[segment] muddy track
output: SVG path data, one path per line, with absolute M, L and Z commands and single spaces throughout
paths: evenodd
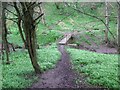
M 61 53 L 62 54 L 61 59 L 57 64 L 55 68 L 44 73 L 39 77 L 39 81 L 38 82 L 33 84 L 30 88 L 30 89 L 39 88 L 79 88 L 83 87 L 81 88 L 91 87 L 91 86 L 85 83 L 84 78 L 85 77 L 79 76 L 73 71 L 75 70 L 72 70 L 70 60 L 69 54 L 66 52 L 65 47 L 64 45 L 60 45 L 59 47 L 58 45 L 58 49 Z M 79 77 L 80 82 L 78 86 L 76 83 L 76 79 L 78 79 Z

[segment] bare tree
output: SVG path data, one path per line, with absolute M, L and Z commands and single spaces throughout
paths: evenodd
M 83 11 L 78 8 L 77 9 L 75 5 L 70 5 L 72 4 L 64 3 L 69 7 L 70 7 L 74 10 L 85 15 L 89 16 L 98 20 L 102 22 L 106 28 L 107 32 L 109 32 L 114 40 L 116 40 L 116 38 L 112 32 L 110 31 L 108 26 L 105 21 L 101 18 L 95 15 L 90 14 Z
M 9 3 L 9 5 L 13 7 L 14 8 L 15 8 L 16 13 L 13 13 L 15 12 L 8 10 L 10 9 L 5 9 L 10 13 L 11 13 L 18 18 L 8 18 L 8 19 L 13 21 L 13 22 L 17 23 L 18 28 L 22 39 L 25 45 L 26 48 L 27 46 L 28 51 L 31 61 L 33 67 L 36 73 L 41 73 L 40 67 L 37 61 L 36 48 L 36 25 L 40 22 L 40 18 L 44 15 L 43 14 L 40 7 L 41 2 L 17 2 L 19 3 L 14 2 L 13 3 Z M 38 10 L 39 12 L 34 11 L 37 9 Z M 39 8 L 39 11 L 38 9 L 36 8 Z
M 24 32 L 27 45 L 29 54 L 31 61 L 31 62 L 36 73 L 41 73 L 41 71 L 39 65 L 37 61 L 36 50 L 36 24 L 39 22 L 37 22 L 39 18 L 44 14 L 42 13 L 37 16 L 36 15 L 34 16 L 35 11 L 34 13 L 34 11 L 36 6 L 38 6 L 42 3 L 30 2 L 20 2 L 20 3 L 22 10 L 21 9 L 21 15 L 19 16 L 22 16 L 22 20 L 23 30 Z M 20 13 L 20 11 L 18 12 L 16 13 Z M 15 3 L 14 4 L 15 6 Z

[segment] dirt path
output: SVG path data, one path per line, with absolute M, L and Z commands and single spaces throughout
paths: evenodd
M 50 70 L 49 71 L 44 73 L 40 76 L 40 80 L 36 83 L 32 85 L 31 89 L 38 88 L 77 88 L 81 87 L 85 88 L 86 87 L 90 87 L 90 85 L 86 84 L 84 80 L 84 77 L 80 76 L 79 76 L 71 69 L 71 65 L 69 56 L 67 52 L 65 51 L 64 46 L 65 45 L 60 45 L 58 48 L 62 55 L 61 59 L 58 63 L 54 69 Z M 75 82 L 75 78 L 76 79 L 79 78 L 80 80 L 80 82 L 78 86 Z

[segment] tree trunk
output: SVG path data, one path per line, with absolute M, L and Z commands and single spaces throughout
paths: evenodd
M 35 40 L 36 36 L 35 38 L 35 28 L 33 16 L 33 8 L 27 8 L 27 4 L 26 3 L 21 3 L 24 4 L 22 6 L 23 10 L 22 8 L 23 12 L 23 19 L 24 21 L 23 22 L 25 34 L 26 40 L 26 42 L 28 46 L 28 50 L 31 61 L 31 62 L 36 73 L 39 73 L 37 74 L 41 73 L 39 65 L 37 61 L 36 51 L 35 44 L 36 46 Z M 24 5 L 26 4 L 26 6 Z
M 20 35 L 24 44 L 24 45 L 27 50 L 27 44 L 25 39 L 23 33 L 21 25 L 22 17 L 20 12 L 19 7 L 18 7 L 16 2 L 14 2 L 14 7 L 17 13 L 18 17 L 17 25 L 20 33 Z
M 4 53 L 3 49 L 4 51 L 3 40 L 3 34 L 2 30 L 3 32 L 2 27 L 2 13 L 3 9 L 2 6 L 2 2 L 0 2 L 0 8 L 1 6 L 0 11 L 0 23 L 1 33 L 0 31 L 1 37 L 1 42 L 2 40 L 1 45 L 1 56 L 2 62 L 4 59 Z
M 3 8 L 2 13 L 2 39 L 5 50 L 6 56 L 7 61 L 6 64 L 10 64 L 9 57 L 9 48 L 7 38 L 7 33 L 6 20 L 5 14 L 6 2 L 3 2 L 2 4 Z
M 4 50 L 3 52 L 4 47 L 3 42 L 3 37 L 2 39 L 2 48 L 1 48 L 2 60 L 4 60 Z
M 118 54 L 120 54 L 120 5 L 118 5 Z
M 36 46 L 34 45 L 36 45 L 35 40 L 35 30 L 31 30 L 33 31 L 30 33 L 29 32 L 28 43 L 28 48 L 29 46 L 28 50 L 31 58 L 31 61 L 36 73 L 41 73 L 39 65 L 37 62 L 36 50 Z
M 106 19 L 106 25 L 108 28 L 106 28 L 105 33 L 105 42 L 108 43 L 108 36 L 109 26 L 109 8 L 108 10 L 109 6 L 108 8 L 108 3 L 109 2 L 105 1 L 106 9 L 105 13 L 106 11 L 105 15 Z
M 27 45 L 26 41 L 24 37 L 23 32 L 21 26 L 21 20 L 18 16 L 19 21 L 18 19 L 18 23 L 17 23 L 20 34 L 21 37 L 24 44 L 26 50 L 28 48 Z

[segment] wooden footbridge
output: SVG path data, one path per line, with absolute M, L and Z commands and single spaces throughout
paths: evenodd
M 69 42 L 72 37 L 72 33 L 68 33 L 70 34 L 66 34 L 64 38 L 58 43 L 61 45 L 65 45 Z

